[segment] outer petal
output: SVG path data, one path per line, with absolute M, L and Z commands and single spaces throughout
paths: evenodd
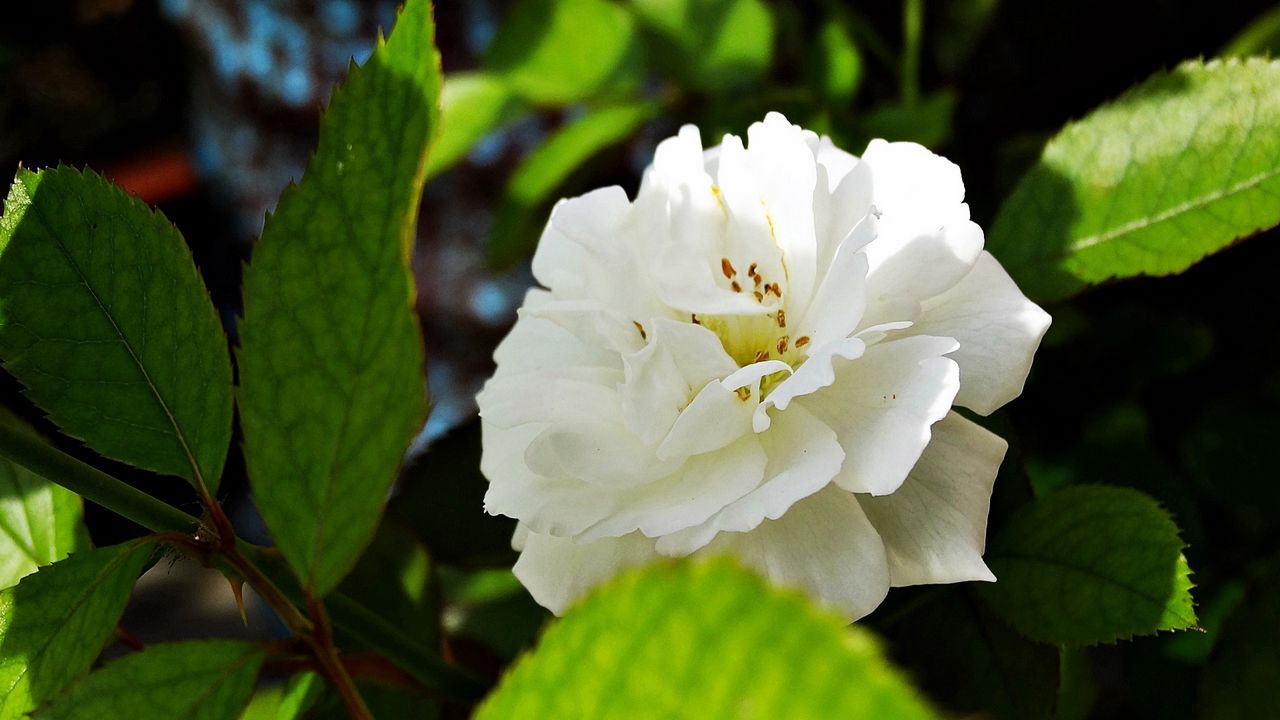
M 872 204 L 881 212 L 887 215 L 913 216 L 923 225 L 936 227 L 954 220 L 969 219 L 968 209 L 963 205 L 964 187 L 958 166 L 918 144 L 909 142 L 888 142 L 877 139 L 870 142 L 860 163 L 869 171 L 872 190 Z
M 892 494 L 881 497 L 858 496 L 864 511 L 885 542 L 892 584 L 896 586 L 995 579 L 982 559 L 992 486 L 1007 447 L 1004 440 L 953 412 L 933 426 L 932 440 L 902 487 Z
M 552 320 L 538 316 L 539 310 L 553 301 L 550 292 L 535 288 L 528 291 L 523 305 L 518 312 L 518 318 L 511 330 L 494 351 L 494 359 L 504 374 L 516 374 L 529 371 L 552 369 L 573 366 L 614 368 L 621 369 L 621 363 L 617 353 L 607 348 L 585 341 L 571 330 Z
M 869 266 L 867 277 L 867 309 L 862 319 L 862 326 L 894 321 L 914 320 L 920 311 L 921 303 L 953 287 L 970 273 L 983 247 L 984 240 L 981 228 L 967 219 L 922 231 L 911 228 L 915 220 L 885 214 L 879 222 L 877 238 L 865 248 Z
M 835 430 L 847 457 L 835 483 L 848 491 L 881 495 L 894 492 L 901 484 L 929 441 L 931 425 L 947 414 L 959 386 L 959 373 L 955 363 L 942 355 L 954 350 L 958 345 L 949 338 L 916 336 L 881 343 L 870 347 L 858 360 L 837 365 L 835 382 L 820 391 L 796 400 Z
M 654 541 L 637 533 L 615 538 L 605 538 L 588 543 L 576 543 L 570 539 L 539 534 L 530 532 L 521 537 L 523 550 L 513 569 L 514 573 L 539 604 L 560 615 L 576 600 L 598 585 L 625 569 L 643 564 L 658 555 L 653 549 Z
M 922 334 L 943 335 L 957 338 L 961 347 L 950 356 L 960 365 L 961 387 L 955 402 L 983 415 L 988 414 L 1019 395 L 1029 372 L 1034 354 L 1051 322 L 1049 315 L 1025 297 L 990 253 L 983 252 L 970 273 L 952 289 L 926 302 L 914 330 Z
M 768 457 L 764 482 L 753 491 L 727 506 L 700 525 L 658 539 L 657 550 L 664 555 L 684 556 L 706 545 L 720 532 L 740 533 L 752 530 L 766 519 L 776 520 L 797 502 L 825 487 L 840 469 L 844 454 L 833 431 L 798 405 L 780 414 L 769 431 L 760 435 L 760 439 Z
M 780 519 L 766 521 L 748 533 L 721 533 L 702 553 L 731 553 L 776 583 L 801 588 L 824 603 L 840 610 L 851 620 L 864 616 L 878 606 L 887 593 L 890 580 L 884 545 L 853 495 L 832 486 L 790 507 Z
M 700 524 L 724 507 L 754 489 L 762 480 L 768 458 L 755 434 L 747 434 L 722 449 L 689 458 L 680 470 L 661 480 L 621 492 L 612 502 L 606 517 L 575 536 L 577 540 L 587 541 L 603 537 L 618 537 L 638 530 L 650 537 L 658 537 Z

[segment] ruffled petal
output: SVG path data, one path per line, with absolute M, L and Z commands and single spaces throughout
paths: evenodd
M 576 601 L 595 587 L 623 570 L 641 565 L 656 557 L 653 540 L 636 533 L 622 537 L 605 538 L 588 543 L 577 543 L 570 539 L 529 532 L 522 539 L 522 551 L 512 571 L 537 602 L 557 615 L 561 615 Z
M 955 286 L 971 271 L 983 247 L 983 233 L 979 226 L 967 220 L 960 220 L 924 231 L 910 228 L 914 221 L 903 222 L 900 216 L 891 216 L 886 213 L 880 218 L 876 239 L 865 247 L 869 268 L 867 274 L 867 308 L 862 320 L 864 326 L 891 321 L 916 320 L 923 302 Z
M 768 458 L 763 481 L 756 489 L 729 505 L 698 526 L 664 536 L 658 540 L 657 548 L 660 553 L 677 557 L 687 555 L 711 542 L 718 532 L 742 533 L 753 529 L 766 519 L 776 520 L 797 502 L 825 487 L 839 470 L 845 454 L 832 430 L 798 405 L 780 414 L 769 432 L 761 435 L 760 439 Z
M 943 355 L 958 347 L 953 339 L 924 336 L 916 336 L 874 344 L 855 361 L 838 363 L 835 368 L 836 380 L 829 387 L 796 400 L 835 431 L 846 454 L 845 463 L 834 481 L 842 488 L 854 492 L 882 495 L 894 492 L 902 483 L 930 440 L 930 426 L 946 415 L 960 385 L 956 363 Z
M 876 608 L 888 593 L 890 579 L 884 545 L 853 495 L 834 487 L 829 487 L 795 504 L 779 519 L 765 521 L 748 533 L 721 533 L 700 553 L 709 554 L 730 553 L 777 584 L 803 589 L 822 603 L 838 610 L 851 620 L 862 617 Z
M 1049 315 L 1024 296 L 994 257 L 983 251 L 971 272 L 952 289 L 926 302 L 913 331 L 924 334 L 949 336 L 959 340 L 960 348 L 950 355 L 960 367 L 961 386 L 955 402 L 985 416 L 1021 394 L 1034 354 L 1051 322 Z
M 886 547 L 892 584 L 896 586 L 969 581 L 995 581 L 994 577 L 982 560 L 992 486 L 1008 445 L 1004 440 L 953 412 L 932 427 L 932 440 L 902 486 L 891 495 L 879 497 L 858 496 L 862 508 L 883 539 Z

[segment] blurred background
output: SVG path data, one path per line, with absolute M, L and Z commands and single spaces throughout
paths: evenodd
M 446 75 L 444 132 L 431 160 L 414 262 L 428 350 L 433 415 L 411 450 L 378 540 L 346 587 L 400 620 L 407 631 L 439 639 L 453 658 L 491 676 L 534 639 L 546 617 L 510 577 L 509 521 L 483 516 L 473 395 L 492 369 L 489 357 L 531 281 L 527 260 L 553 200 L 612 183 L 633 192 L 656 143 L 685 123 L 698 123 L 707 146 L 776 110 L 857 154 L 871 137 L 920 141 L 961 165 L 974 218 L 985 226 L 1052 132 L 1156 71 L 1193 57 L 1271 52 L 1280 46 L 1280 9 L 1263 0 L 1217 2 L 942 0 L 860 3 L 754 0 L 440 0 L 436 6 L 437 36 Z M 867 623 L 885 636 L 894 656 L 944 707 L 1002 717 L 1167 718 L 1223 716 L 1221 706 L 1263 709 L 1254 716 L 1280 716 L 1280 698 L 1244 698 L 1249 678 L 1280 678 L 1280 420 L 1276 278 L 1280 250 L 1275 230 L 1203 262 L 1179 277 L 1115 283 L 1047 308 L 1056 317 L 1024 396 L 987 423 L 1012 443 L 994 498 L 991 528 L 1027 498 L 1076 482 L 1137 486 L 1163 502 L 1183 530 L 1205 633 L 1159 636 L 1071 653 L 1024 642 L 976 609 L 965 587 L 897 589 Z M 363 61 L 396 11 L 391 0 L 52 0 L 9 5 L 0 28 L 0 171 L 65 163 L 92 166 L 164 211 L 185 235 L 234 343 L 242 263 L 283 185 L 300 176 L 316 138 L 317 114 L 352 59 Z M 271 618 L 251 600 L 248 624 L 242 623 L 222 580 L 193 566 L 163 563 L 149 573 L 124 625 L 137 639 L 278 633 Z M 245 490 L 242 464 L 234 446 L 223 493 L 244 535 L 266 541 Z M 182 484 L 93 460 L 174 503 L 195 507 Z M 139 529 L 92 507 L 87 520 L 98 543 L 116 542 Z M 1000 660 L 1011 657 L 1045 683 L 999 690 Z M 11 378 L 3 376 L 0 400 L 40 423 Z

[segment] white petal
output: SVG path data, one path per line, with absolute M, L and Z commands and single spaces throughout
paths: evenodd
M 822 247 L 819 253 L 819 266 L 824 267 L 829 264 L 837 249 L 856 225 L 871 213 L 873 191 L 871 169 L 865 162 L 860 161 L 852 167 L 835 188 L 826 206 L 828 210 L 823 224 L 824 232 L 818 239 Z
M 577 543 L 567 538 L 530 533 L 524 539 L 523 550 L 512 571 L 537 602 L 558 615 L 563 614 L 573 603 L 599 584 L 613 577 L 622 570 L 641 565 L 657 556 L 653 549 L 654 541 L 636 533 L 622 537 L 601 539 L 590 543 Z
M 864 511 L 883 539 L 886 547 L 892 584 L 896 586 L 976 580 L 995 581 L 982 559 L 992 486 L 1007 447 L 1004 440 L 953 412 L 933 426 L 932 440 L 902 486 L 893 494 L 881 497 L 858 496 Z
M 817 290 L 807 308 L 797 307 L 800 312 L 792 337 L 809 336 L 811 343 L 808 349 L 815 350 L 830 342 L 847 338 L 859 325 L 867 305 L 867 257 L 859 250 L 875 236 L 875 218 L 868 215 L 850 234 L 839 248 Z
M 880 219 L 876 239 L 865 247 L 869 266 L 867 281 L 868 308 L 863 318 L 864 324 L 916 319 L 922 302 L 953 287 L 970 272 L 983 248 L 983 235 L 980 226 L 967 220 L 961 220 L 925 231 L 913 229 L 914 221 L 901 222 L 899 217 L 884 214 Z
M 848 338 L 827 343 L 814 352 L 787 378 L 780 382 L 758 406 L 753 416 L 753 427 L 756 433 L 763 432 L 770 427 L 769 410 L 774 407 L 784 411 L 795 398 L 807 395 L 829 386 L 836 381 L 835 358 L 852 360 L 861 356 L 867 347 L 861 338 Z
M 841 488 L 854 492 L 882 495 L 894 492 L 901 484 L 929 441 L 931 425 L 947 414 L 959 386 L 958 369 L 955 362 L 943 356 L 958 346 L 951 338 L 915 336 L 872 345 L 855 361 L 838 363 L 835 367 L 835 381 L 828 387 L 796 400 L 835 430 L 846 455 L 846 460 L 835 481 Z
M 793 505 L 779 520 L 767 520 L 748 533 L 721 533 L 701 552 L 708 554 L 729 553 L 776 583 L 802 589 L 823 603 L 841 611 L 851 620 L 862 617 L 878 606 L 888 592 L 889 576 L 884 545 L 853 495 L 834 487 L 829 487 Z
M 869 169 L 872 192 L 871 202 L 882 214 L 915 217 L 921 224 L 937 226 L 969 217 L 967 207 L 963 206 L 964 189 L 959 166 L 917 144 L 909 142 L 888 142 L 879 139 L 871 141 L 862 157 L 861 165 Z
M 551 293 L 535 288 L 527 292 L 523 306 L 519 309 L 516 323 L 494 351 L 494 360 L 504 373 L 512 374 L 571 366 L 583 366 L 621 368 L 620 360 L 615 352 L 581 339 L 571 330 L 547 319 L 537 316 L 538 309 L 552 301 Z
M 828 184 L 822 188 L 828 193 L 832 192 L 859 161 L 859 158 L 836 146 L 829 136 L 822 136 L 819 141 L 816 157 L 817 161 L 825 171 Z
M 751 430 L 751 418 L 756 402 L 742 398 L 734 391 L 729 389 L 720 381 L 711 381 L 697 394 L 692 402 L 679 415 L 669 432 L 657 449 L 656 454 L 659 459 L 680 458 L 721 449 Z
M 657 537 L 700 524 L 721 509 L 757 487 L 763 477 L 767 457 L 756 435 L 748 434 L 720 450 L 691 457 L 679 471 L 662 480 L 628 490 L 618 495 L 607 516 L 575 536 L 580 541 L 589 541 L 597 538 L 622 536 L 638 530 L 650 537 Z
M 915 328 L 917 333 L 955 337 L 961 347 L 950 356 L 960 365 L 961 386 L 955 402 L 983 415 L 990 413 L 1019 395 L 1029 372 L 1034 354 L 1050 324 L 1050 316 L 1024 296 L 994 257 L 983 251 L 971 272 L 952 289 L 926 302 Z
M 555 423 L 591 423 L 608 407 L 619 407 L 621 402 L 616 389 L 623 376 L 622 371 L 598 367 L 568 365 L 523 373 L 500 372 L 488 380 L 477 397 L 481 417 L 497 427 L 511 427 L 532 422 Z
M 746 532 L 753 529 L 766 519 L 777 519 L 798 501 L 822 489 L 840 469 L 844 453 L 831 429 L 798 405 L 780 414 L 769 431 L 759 436 L 768 458 L 763 482 L 756 489 L 724 508 L 701 525 L 661 537 L 656 547 L 663 555 L 684 556 L 706 545 L 720 532 Z
M 614 186 L 596 190 L 578 197 L 561 200 L 555 206 L 532 259 L 532 267 L 535 278 L 544 286 L 555 292 L 579 296 L 588 286 L 591 273 L 599 267 L 601 257 L 590 251 L 605 251 L 604 258 L 617 257 L 620 249 L 601 246 L 616 237 L 618 227 L 626 218 L 631 206 L 625 192 L 620 187 Z

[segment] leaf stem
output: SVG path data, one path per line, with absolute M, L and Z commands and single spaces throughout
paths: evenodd
M 33 432 L 0 425 L 0 455 L 90 500 L 155 532 L 176 532 L 190 534 L 200 530 L 200 520 L 52 447 Z
M 901 73 L 901 92 L 904 105 L 911 106 L 917 103 L 919 96 L 919 80 L 924 11 L 923 0 L 904 0 L 903 11 L 903 49 Z
M 308 610 L 314 629 L 307 637 L 315 655 L 320 664 L 324 674 L 337 693 L 352 720 L 373 720 L 373 716 L 343 663 L 334 644 L 331 626 L 323 602 L 315 599 L 308 599 Z

